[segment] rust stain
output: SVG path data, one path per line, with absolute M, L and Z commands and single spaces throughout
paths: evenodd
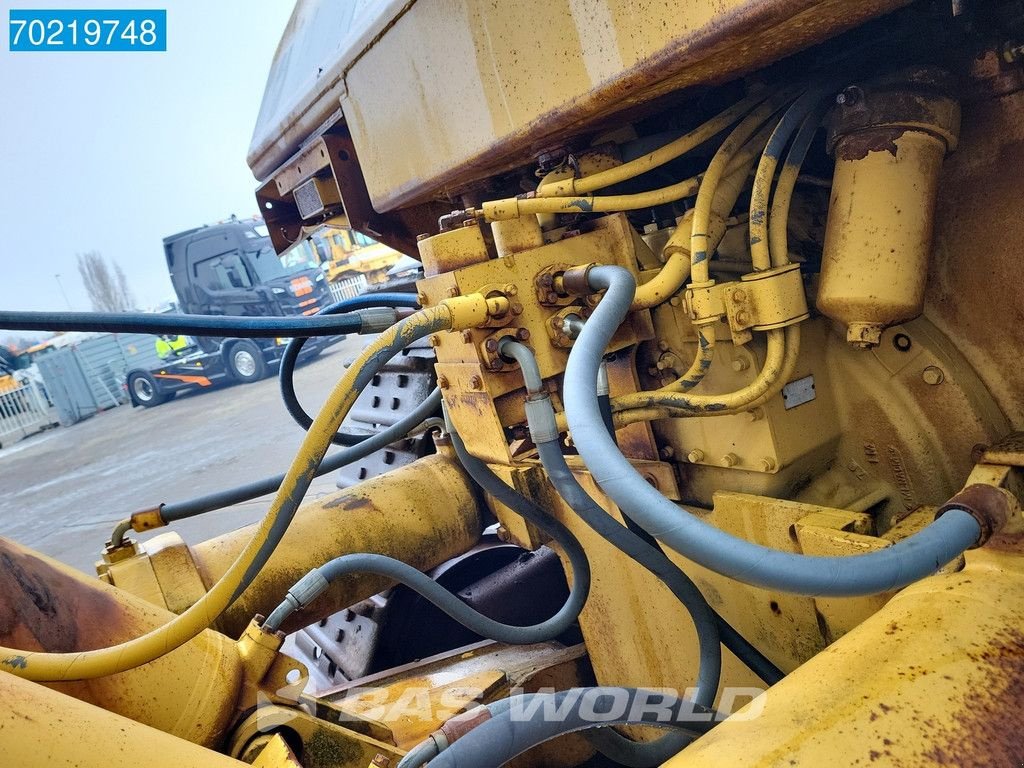
M 870 152 L 887 152 L 895 157 L 897 153 L 896 141 L 906 133 L 906 129 L 897 127 L 877 129 L 856 132 L 843 137 L 836 147 L 836 155 L 838 159 L 846 161 L 854 161 L 864 159 Z
M 1020 765 L 1024 759 L 1024 731 L 1021 727 L 1021 713 L 1024 708 L 1024 631 L 1015 627 L 1007 627 L 998 633 L 988 646 L 967 653 L 968 658 L 980 666 L 987 685 L 974 686 L 963 694 L 953 729 L 944 728 L 934 733 L 935 744 L 923 756 L 937 765 L 960 766 L 964 768 L 991 768 Z

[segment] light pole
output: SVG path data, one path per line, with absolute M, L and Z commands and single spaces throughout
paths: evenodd
M 64 289 L 60 277 L 60 273 L 54 275 L 55 279 L 69 311 L 73 311 L 72 306 Z

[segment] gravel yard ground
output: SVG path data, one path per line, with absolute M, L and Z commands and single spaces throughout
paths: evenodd
M 180 500 L 286 470 L 305 433 L 290 419 L 279 397 L 276 376 L 252 384 L 229 386 L 177 398 L 155 409 L 132 408 L 129 404 L 97 415 L 72 427 L 50 430 L 0 450 L 0 536 L 9 537 L 91 574 L 114 525 L 133 511 L 173 500 Z M 348 363 L 367 341 L 362 337 L 351 335 L 296 371 L 296 388 L 307 411 L 315 412 Z M 270 496 L 184 521 L 173 527 L 192 544 L 260 519 L 270 503 Z M 335 490 L 333 473 L 315 480 L 306 498 L 322 496 Z M 160 532 L 131 535 L 146 538 Z

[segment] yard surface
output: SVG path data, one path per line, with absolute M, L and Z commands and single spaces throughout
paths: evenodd
M 91 574 L 114 525 L 134 511 L 218 490 L 286 470 L 305 434 L 286 412 L 279 396 L 276 376 L 253 384 L 228 386 L 175 399 L 151 410 L 126 405 L 101 413 L 81 423 L 44 432 L 0 450 L 0 536 L 11 538 Z M 307 412 L 315 413 L 348 363 L 367 341 L 363 337 L 351 336 L 296 370 L 296 389 Z M 190 544 L 259 520 L 269 506 L 270 496 L 177 523 L 173 528 Z M 306 498 L 315 498 L 335 491 L 334 472 L 315 480 Z M 130 535 L 144 539 L 164 531 Z

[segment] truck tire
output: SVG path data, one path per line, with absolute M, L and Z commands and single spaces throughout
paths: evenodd
M 148 408 L 160 405 L 170 399 L 170 395 L 160 392 L 157 382 L 152 375 L 144 371 L 135 371 L 130 374 L 127 380 L 127 387 L 134 402 Z
M 228 352 L 226 361 L 229 372 L 235 380 L 244 383 L 251 383 L 262 379 L 268 374 L 268 368 L 260 348 L 250 340 L 241 340 L 231 346 Z

